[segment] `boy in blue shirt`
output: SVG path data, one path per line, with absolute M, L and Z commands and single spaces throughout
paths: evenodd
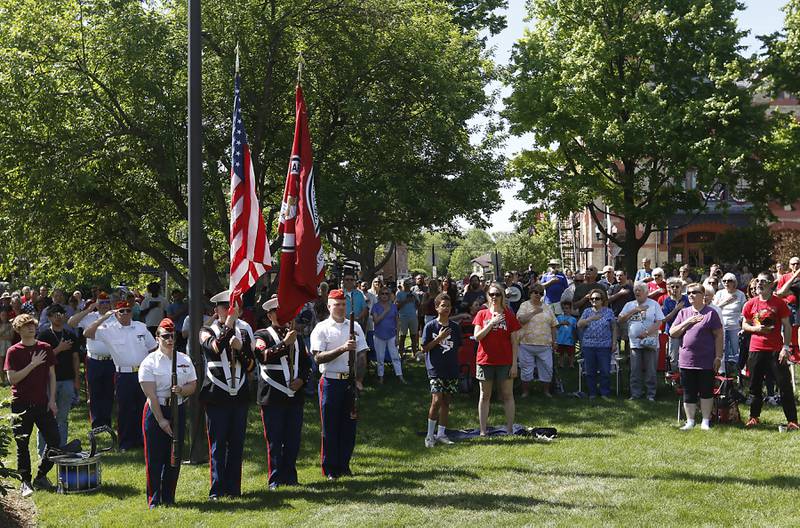
M 574 367 L 575 347 L 577 336 L 577 321 L 575 317 L 571 315 L 572 311 L 572 303 L 566 300 L 561 302 L 562 314 L 555 317 L 558 323 L 556 334 L 557 352 L 559 359 L 559 367 L 563 369 L 565 356 L 568 357 L 570 369 Z
M 449 320 L 452 305 L 450 297 L 445 293 L 440 293 L 433 302 L 438 316 L 426 324 L 423 330 L 423 347 L 432 398 L 428 416 L 427 434 L 425 440 L 425 446 L 431 449 L 436 443 L 453 444 L 445 432 L 449 414 L 450 395 L 458 392 L 458 378 L 459 374 L 458 353 L 462 340 L 459 325 Z

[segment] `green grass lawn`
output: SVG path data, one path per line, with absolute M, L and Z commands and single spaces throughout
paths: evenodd
M 178 507 L 147 511 L 142 451 L 104 455 L 102 490 L 85 496 L 35 492 L 39 525 L 63 527 L 122 526 L 403 526 L 407 525 L 452 526 L 798 526 L 800 434 L 780 434 L 776 425 L 785 421 L 779 408 L 765 408 L 761 429 L 747 432 L 743 427 L 721 426 L 709 431 L 679 432 L 676 423 L 676 400 L 667 389 L 660 389 L 658 403 L 618 400 L 594 403 L 565 396 L 549 400 L 539 396 L 517 401 L 517 423 L 558 427 L 560 439 L 545 445 L 522 437 L 481 439 L 426 450 L 416 432 L 424 429 L 429 396 L 422 366 L 406 366 L 410 386 L 401 386 L 388 374 L 386 386 L 369 385 L 361 400 L 361 417 L 352 468 L 356 476 L 333 483 L 322 479 L 319 463 L 319 414 L 313 399 L 306 402 L 304 434 L 298 466 L 302 486 L 270 492 L 266 489 L 266 450 L 256 406 L 251 408 L 243 472 L 243 498 L 208 503 L 208 466 L 183 466 L 177 490 Z M 477 426 L 476 395 L 455 397 L 450 425 L 461 428 Z M 87 439 L 86 404 L 72 410 L 70 438 Z M 490 423 L 503 423 L 501 405 L 492 407 Z M 574 372 L 566 385 L 575 391 Z

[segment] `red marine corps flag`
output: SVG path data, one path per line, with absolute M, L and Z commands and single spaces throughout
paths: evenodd
M 296 89 L 296 123 L 294 139 L 280 215 L 279 233 L 283 234 L 283 240 L 280 266 L 277 319 L 281 325 L 293 320 L 305 303 L 316 298 L 318 286 L 324 276 L 324 258 L 320 238 L 320 229 L 316 203 L 312 153 L 306 108 L 301 86 L 298 81 Z
M 255 180 L 250 151 L 241 113 L 238 46 L 237 46 L 234 103 L 232 131 L 231 174 L 230 256 L 230 310 L 240 303 L 242 297 L 250 288 L 271 266 L 272 261 L 263 218 L 255 190 Z

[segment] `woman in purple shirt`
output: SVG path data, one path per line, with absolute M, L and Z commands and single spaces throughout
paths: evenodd
M 377 371 L 379 383 L 384 383 L 384 368 L 385 356 L 388 349 L 395 373 L 401 383 L 406 383 L 403 377 L 401 362 L 396 340 L 399 315 L 397 306 L 391 302 L 389 289 L 383 286 L 379 292 L 379 302 L 372 307 L 371 315 L 374 323 L 374 341 L 377 365 Z
M 719 368 L 723 352 L 724 337 L 721 320 L 717 312 L 704 303 L 704 287 L 697 283 L 687 285 L 687 293 L 691 306 L 683 309 L 676 316 L 669 333 L 671 338 L 683 338 L 679 356 L 679 363 L 681 379 L 684 392 L 684 404 L 687 420 L 681 430 L 689 430 L 694 427 L 697 402 L 699 395 L 702 417 L 701 430 L 710 430 L 710 420 L 712 411 L 714 374 Z

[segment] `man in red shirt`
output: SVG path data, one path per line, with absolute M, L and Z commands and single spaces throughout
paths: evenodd
M 12 323 L 14 330 L 20 335 L 21 341 L 7 350 L 4 368 L 12 385 L 12 395 L 11 410 L 13 414 L 12 428 L 17 446 L 17 457 L 18 471 L 22 479 L 21 492 L 23 497 L 31 496 L 34 489 L 52 490 L 53 486 L 45 476 L 54 464 L 45 456 L 40 462 L 37 475 L 31 484 L 31 466 L 29 450 L 29 441 L 34 423 L 44 437 L 47 447 L 59 447 L 59 432 L 55 416 L 57 412 L 56 397 L 56 376 L 55 372 L 56 358 L 49 344 L 36 340 L 37 321 L 30 314 L 23 314 L 16 317 Z
M 743 307 L 743 330 L 752 333 L 748 366 L 751 376 L 750 390 L 752 397 L 749 420 L 745 426 L 749 428 L 758 425 L 763 401 L 762 386 L 767 373 L 771 371 L 780 389 L 782 406 L 788 422 L 788 430 L 798 430 L 797 413 L 788 361 L 791 351 L 790 347 L 791 339 L 790 311 L 786 303 L 780 298 L 772 294 L 774 279 L 770 272 L 763 272 L 758 275 L 756 290 L 757 296 L 749 300 Z

